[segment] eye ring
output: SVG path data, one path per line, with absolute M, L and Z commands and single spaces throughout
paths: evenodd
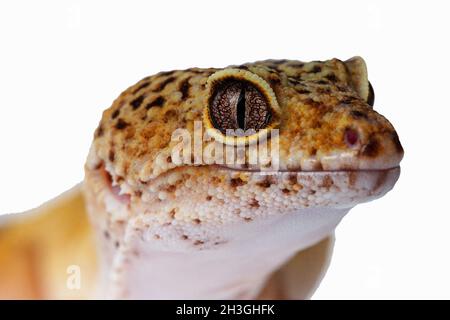
M 208 132 L 215 140 L 226 144 L 239 145 L 250 144 L 262 139 L 266 139 L 270 135 L 270 130 L 276 128 L 279 124 L 281 112 L 276 96 L 269 84 L 261 77 L 249 71 L 232 68 L 228 68 L 214 73 L 207 79 L 207 91 L 208 89 L 207 103 L 203 113 L 203 119 L 204 125 Z M 262 103 L 263 109 L 254 110 L 256 116 L 265 115 L 264 121 L 259 120 L 260 127 L 253 129 L 251 123 L 251 118 L 248 123 L 246 118 L 246 124 L 250 123 L 250 128 L 245 128 L 251 130 L 249 135 L 237 136 L 227 135 L 224 128 L 220 127 L 211 111 L 214 100 L 220 92 L 220 90 L 224 91 L 229 90 L 242 90 L 233 88 L 233 86 L 242 88 L 245 87 Z M 242 97 L 242 91 L 235 96 L 234 102 L 228 101 L 231 103 L 239 104 Z M 239 128 L 232 129 L 242 129 L 244 119 L 227 119 L 225 121 L 234 121 L 240 123 Z M 234 110 L 234 117 L 238 117 L 237 112 L 244 112 Z M 245 109 L 246 114 L 245 117 L 247 117 L 249 110 Z M 227 85 L 230 89 L 222 88 Z M 239 99 L 238 103 L 235 99 Z M 215 106 L 216 108 L 222 106 Z

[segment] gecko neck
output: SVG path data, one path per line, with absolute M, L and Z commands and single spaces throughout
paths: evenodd
M 279 215 L 266 217 L 251 223 L 236 226 L 224 231 L 233 234 L 234 240 L 217 249 L 180 251 L 174 251 L 149 247 L 148 242 L 143 241 L 134 231 L 133 223 L 129 223 L 125 231 L 123 244 L 114 254 L 111 263 L 104 263 L 102 272 L 105 276 L 102 287 L 102 295 L 109 298 L 137 299 L 253 299 L 257 297 L 271 274 L 279 268 L 298 252 L 313 245 L 334 232 L 336 226 L 349 209 L 321 208 L 311 208 Z

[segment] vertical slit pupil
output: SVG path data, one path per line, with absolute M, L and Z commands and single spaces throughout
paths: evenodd
M 246 90 L 245 85 L 242 85 L 239 96 L 237 106 L 237 119 L 238 127 L 241 129 L 245 130 L 245 92 Z

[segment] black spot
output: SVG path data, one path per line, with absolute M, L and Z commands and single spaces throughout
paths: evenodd
M 312 93 L 308 90 L 303 88 L 298 88 L 296 87 L 295 89 L 298 93 L 303 94 L 309 94 Z
M 272 86 L 275 86 L 281 84 L 281 79 L 278 77 L 273 77 L 269 78 L 269 81 Z
M 129 124 L 123 120 L 124 119 L 119 118 L 115 126 L 116 129 L 121 130 L 127 127 Z
M 140 95 L 140 96 L 131 101 L 130 103 L 132 106 L 133 110 L 134 110 L 138 109 L 141 105 L 145 97 L 145 95 Z
M 351 112 L 350 110 L 350 115 L 355 119 L 366 119 L 368 118 L 367 114 L 358 110 L 352 110 Z
M 373 136 L 369 138 L 369 142 L 364 146 L 361 152 L 362 155 L 369 157 L 374 157 L 379 153 L 380 145 L 378 141 L 375 137 L 373 137 Z
M 322 70 L 321 66 L 317 65 L 316 65 L 311 69 L 312 70 L 308 72 L 313 73 L 318 73 L 322 71 Z
M 162 107 L 164 105 L 165 101 L 166 100 L 162 97 L 160 96 L 158 97 L 149 103 L 147 104 L 145 108 L 148 110 L 153 107 Z
M 336 82 L 338 80 L 335 74 L 329 74 L 325 76 L 325 78 L 333 82 Z
M 357 98 L 349 96 L 350 97 L 347 97 L 339 102 L 342 104 L 348 104 L 346 105 L 352 104 L 356 99 L 357 101 Z
M 153 91 L 157 92 L 163 90 L 166 86 L 167 85 L 172 82 L 176 79 L 176 78 L 172 76 L 159 83 Z
M 270 179 L 271 178 L 267 178 L 262 181 L 257 183 L 256 184 L 262 188 L 266 188 L 265 189 L 270 187 L 272 183 Z
M 95 135 L 96 137 L 100 137 L 103 136 L 104 132 L 103 126 L 100 124 L 97 129 Z
M 187 78 L 181 82 L 179 87 L 179 91 L 183 94 L 182 95 L 181 99 L 187 99 L 185 98 L 189 97 L 189 91 L 190 87 L 189 80 L 191 78 Z
M 166 71 L 160 72 L 157 74 L 160 76 L 166 76 L 171 75 L 176 71 L 174 70 L 170 71 Z
M 109 151 L 109 155 L 108 157 L 111 162 L 114 162 L 115 158 L 115 154 L 113 150 L 111 150 Z
M 238 177 L 236 178 L 232 178 L 230 181 L 230 186 L 233 188 L 235 188 L 246 184 L 247 183 L 240 178 Z
M 118 118 L 117 117 L 120 113 L 120 109 L 116 109 L 111 116 L 111 120 L 112 119 Z
M 243 70 L 249 70 L 248 66 L 244 65 L 242 65 L 235 68 Z
M 301 79 L 293 78 L 294 77 L 289 77 L 288 81 L 289 79 L 289 83 L 290 82 L 294 84 L 301 84 Z
M 328 85 L 329 83 L 327 81 L 323 80 L 319 80 L 315 81 L 316 84 L 323 85 Z
M 150 82 L 144 82 L 144 83 L 137 87 L 132 93 L 135 94 L 141 90 L 149 86 L 150 84 Z

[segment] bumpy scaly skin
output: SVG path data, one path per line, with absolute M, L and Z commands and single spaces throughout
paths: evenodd
M 179 141 L 171 141 L 172 132 L 180 128 L 188 129 L 193 135 L 195 121 L 202 121 L 209 96 L 208 78 L 219 69 L 193 69 L 160 73 L 142 80 L 122 93 L 104 114 L 97 130 L 86 166 L 85 190 L 89 210 L 98 235 L 104 267 L 104 289 L 113 297 L 156 298 L 250 298 L 255 296 L 269 275 L 297 251 L 313 244 L 329 234 L 348 210 L 355 205 L 381 196 L 391 189 L 399 175 L 398 164 L 404 154 L 397 135 L 391 124 L 368 105 L 369 93 L 365 64 L 359 57 L 345 62 L 335 59 L 323 62 L 304 63 L 299 61 L 271 60 L 231 67 L 256 74 L 274 91 L 280 110 L 279 128 L 280 172 L 261 173 L 247 163 L 232 170 L 215 164 L 205 156 L 199 165 L 178 164 L 171 160 L 171 151 Z M 355 143 L 349 143 L 346 133 L 350 130 L 359 137 Z M 205 149 L 212 142 L 202 142 Z

